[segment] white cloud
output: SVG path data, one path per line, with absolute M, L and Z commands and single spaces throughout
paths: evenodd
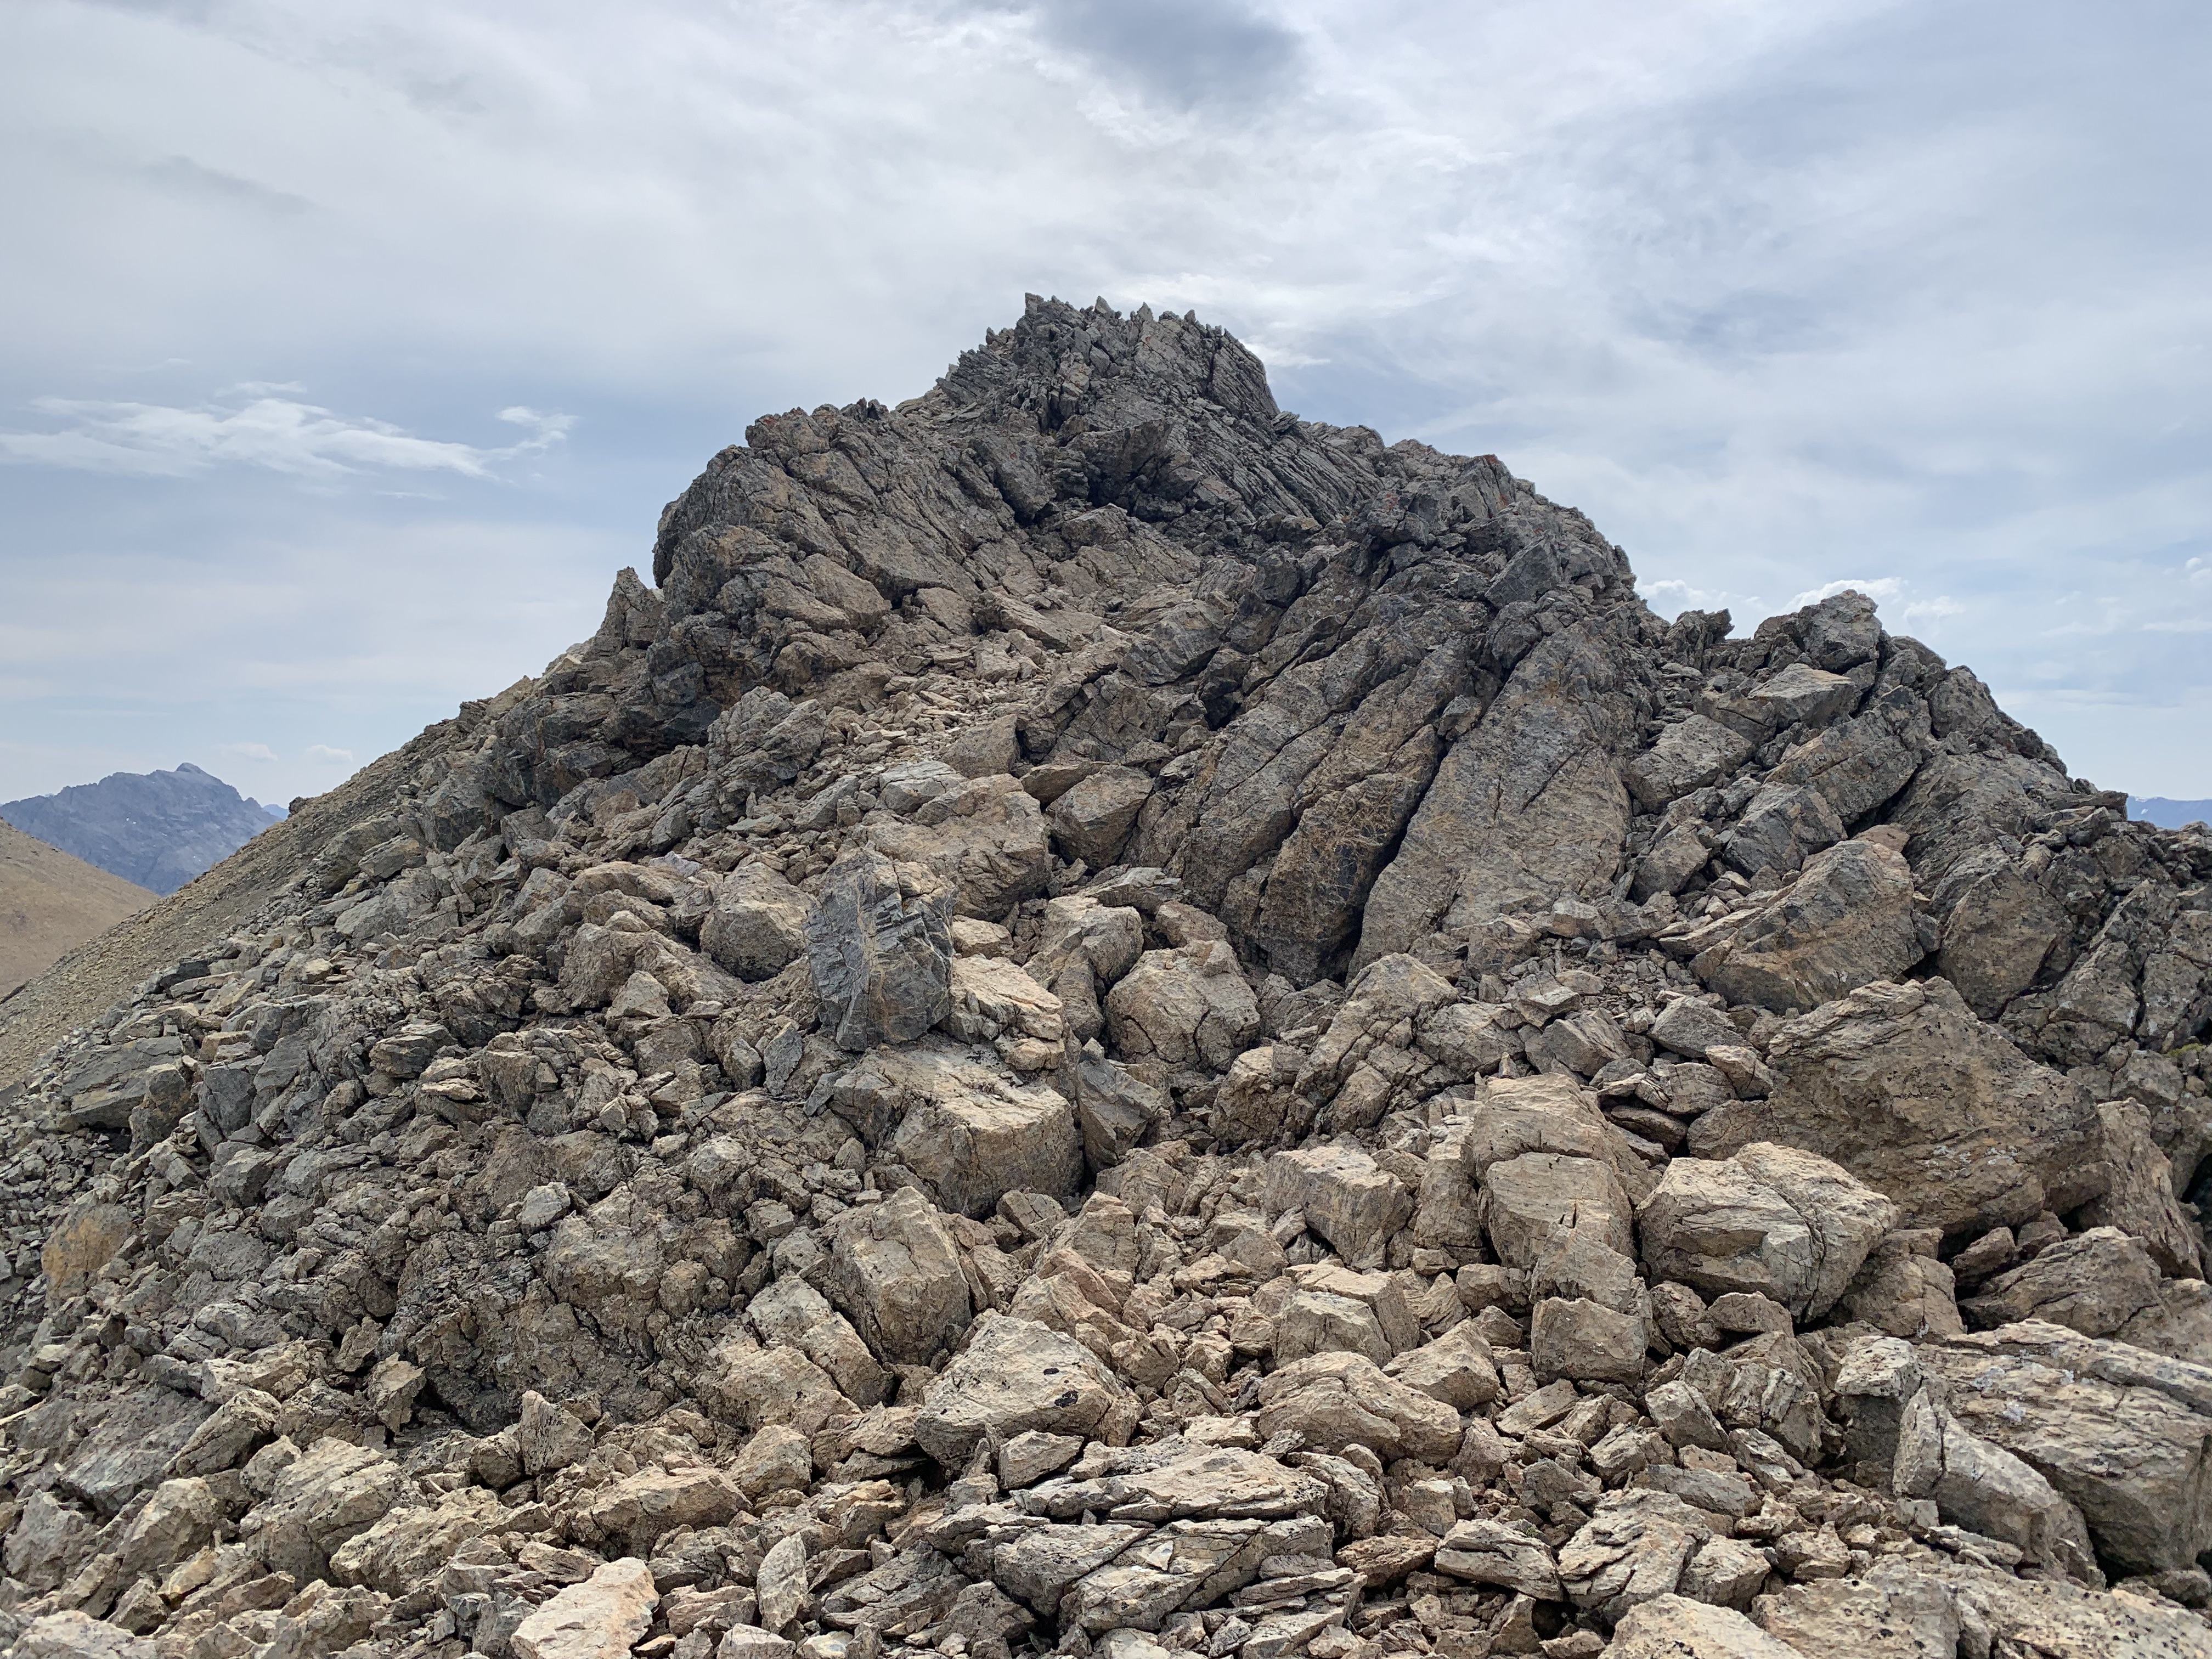
M 1827 599 L 1849 591 L 1856 591 L 1880 603 L 1901 598 L 1905 585 L 1895 576 L 1871 579 L 1856 578 L 1831 581 L 1798 594 L 1790 603 L 1789 608 L 1793 610 L 1818 604 Z
M 532 428 L 532 435 L 507 447 L 489 448 L 413 436 L 397 426 L 374 418 L 341 416 L 320 407 L 269 395 L 231 407 L 212 403 L 190 409 L 137 403 L 38 398 L 33 406 L 65 423 L 58 432 L 0 432 L 0 460 L 79 470 L 173 477 L 195 476 L 224 465 L 248 465 L 303 477 L 333 480 L 370 469 L 452 472 L 475 478 L 489 477 L 498 463 L 538 453 L 563 439 L 571 419 L 516 407 L 500 411 L 500 420 Z
M 307 763 L 317 766 L 353 766 L 356 761 L 352 750 L 320 744 L 308 744 L 303 752 Z
M 1739 625 L 1737 631 L 1744 631 L 1741 625 L 1746 617 L 1755 623 L 1761 601 L 1757 595 L 1734 595 L 1724 591 L 1703 589 L 1680 579 L 1663 579 L 1640 582 L 1638 591 L 1653 611 L 1671 619 L 1689 610 L 1709 611 L 1728 609 Z M 1733 616 L 1739 609 L 1744 613 L 1741 618 Z
M 233 742 L 220 745 L 221 752 L 242 759 L 262 763 L 275 763 L 278 758 L 276 751 L 266 744 L 253 742 Z

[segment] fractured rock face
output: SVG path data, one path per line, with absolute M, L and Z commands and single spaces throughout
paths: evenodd
M 1376 879 L 1363 920 L 1358 955 L 1361 963 L 1414 945 L 1439 927 L 1468 927 L 1509 908 L 1548 902 L 1563 892 L 1586 896 L 1616 874 L 1631 803 L 1621 776 L 1630 727 L 1619 645 L 1604 628 L 1585 623 L 1549 636 L 1522 660 L 1473 740 L 1455 744 L 1406 830 L 1401 850 Z

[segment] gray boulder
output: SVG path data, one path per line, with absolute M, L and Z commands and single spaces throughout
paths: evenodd
M 743 865 L 716 885 L 714 907 L 701 926 L 700 947 L 719 967 L 746 981 L 772 979 L 806 949 L 805 925 L 814 901 L 763 864 Z
M 840 859 L 825 878 L 820 902 L 805 921 L 805 933 L 810 974 L 830 1034 L 841 1047 L 854 1050 L 913 1040 L 937 1024 L 950 1009 L 951 907 L 944 890 L 926 869 L 861 849 Z
M 1875 841 L 1862 838 L 1845 842 L 1809 860 L 1795 884 L 1759 908 L 1731 916 L 1729 935 L 1700 950 L 1692 964 L 1702 981 L 1734 1003 L 1747 1003 L 1778 1011 L 1805 1010 L 1834 1000 L 1866 983 L 1899 979 L 1926 953 L 1914 913 L 1912 874 L 1901 855 Z

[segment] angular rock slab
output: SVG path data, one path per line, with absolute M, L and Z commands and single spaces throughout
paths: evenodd
M 2030 1060 L 2000 1032 L 1977 1019 L 1947 981 L 1935 979 L 1912 984 L 1870 984 L 1784 1026 L 1770 1045 L 1768 1061 L 1779 1080 L 1768 1100 L 1720 1106 L 1699 1118 L 1689 1134 L 1690 1150 L 1700 1158 L 1720 1158 L 1755 1140 L 1774 1141 L 1801 1148 L 1839 1164 L 1900 1205 L 1905 1225 L 1940 1227 L 1953 1238 L 2024 1222 L 2046 1209 L 2063 1213 L 2106 1190 L 2112 1182 L 2101 1123 L 2085 1089 Z
M 1128 1393 L 1122 1382 L 1085 1348 L 1064 1334 L 1030 1321 L 987 1314 L 978 1320 L 966 1347 L 930 1387 L 914 1431 L 916 1442 L 943 1466 L 957 1468 L 986 1436 L 1003 1440 L 1033 1429 L 1057 1434 L 1089 1435 Z
M 625 1558 L 599 1566 L 584 1582 L 564 1588 L 525 1618 L 509 1638 L 517 1659 L 623 1659 L 650 1626 L 659 1600 L 651 1571 L 641 1559 Z
M 2031 1322 L 1920 1345 L 1915 1353 L 1923 1370 L 1945 1389 L 1948 1408 L 1971 1432 L 2006 1449 L 2030 1465 L 2081 1511 L 2101 1559 L 2124 1573 L 2186 1568 L 2212 1544 L 2212 1369 L 2155 1355 L 2122 1343 L 2084 1338 L 2062 1327 Z
M 831 1248 L 824 1289 L 853 1322 L 874 1352 L 890 1364 L 925 1364 L 967 1329 L 970 1317 L 970 1294 L 957 1249 L 939 1212 L 920 1192 L 902 1187 L 878 1205 L 856 1207 L 838 1217 L 824 1230 Z
M 1808 1010 L 1873 981 L 1900 979 L 1925 953 L 1913 908 L 1913 875 L 1901 855 L 1872 841 L 1855 838 L 1809 859 L 1795 884 L 1750 915 L 1726 939 L 1698 953 L 1692 966 L 1706 985 L 1735 1004 L 1749 1004 L 1775 1011 Z
M 1638 1213 L 1646 1263 L 1653 1279 L 1682 1282 L 1708 1293 L 1758 1292 L 1771 1297 L 1800 1319 L 1820 1317 L 1839 1300 L 1870 1252 L 1898 1220 L 1898 1206 L 1834 1164 L 1791 1147 L 1759 1141 L 1721 1163 L 1677 1158 Z
M 1803 1651 L 1763 1632 L 1742 1613 L 1669 1594 L 1654 1598 L 1631 1609 L 1615 1627 L 1613 1644 L 1607 1650 L 1611 1659 L 1810 1659 Z

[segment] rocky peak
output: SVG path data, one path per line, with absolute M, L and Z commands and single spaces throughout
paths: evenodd
M 2212 840 L 2134 823 L 1955 669 L 1846 592 L 1735 637 L 1726 613 L 1654 617 L 1619 549 L 1502 466 L 1279 412 L 1250 353 L 1195 319 L 1035 301 L 919 399 L 765 417 L 662 514 L 650 583 L 623 571 L 597 634 L 299 815 L 316 826 L 246 923 L 144 977 L 35 1065 L 7 1099 L 3 1619 L 29 1652 L 621 1654 L 866 1659 L 893 1643 L 945 1656 L 1367 1659 L 1407 1652 L 1828 1656 L 1905 1629 L 1920 1653 L 2197 1651 L 2212 1596 L 2212 1295 L 2203 1281 Z

